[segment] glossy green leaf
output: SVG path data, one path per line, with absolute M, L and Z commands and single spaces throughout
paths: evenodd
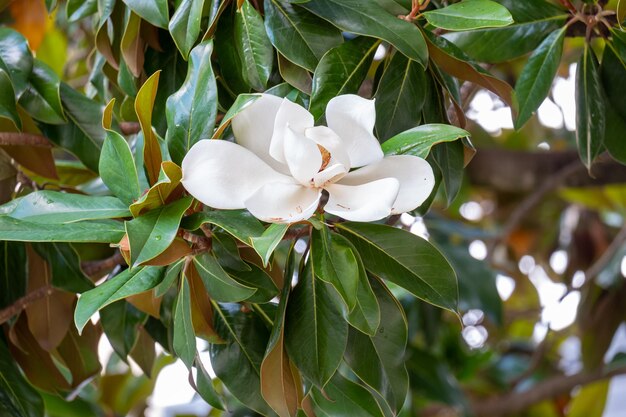
M 290 226 L 287 224 L 272 223 L 260 236 L 250 238 L 252 246 L 259 255 L 263 261 L 263 265 L 266 266 L 269 264 L 270 258 L 274 250 L 280 242 Z
M 196 383 L 196 390 L 203 400 L 213 407 L 219 410 L 224 410 L 225 408 L 221 399 L 213 386 L 211 377 L 203 365 L 199 357 L 197 355 L 195 362 L 195 366 L 197 370 Z
M 533 53 L 527 62 L 518 79 L 515 92 L 518 100 L 518 116 L 515 122 L 515 128 L 519 129 L 526 123 L 548 95 L 561 60 L 565 36 L 565 28 L 551 33 L 539 46 Z
M 66 7 L 67 20 L 70 22 L 74 22 L 82 19 L 96 13 L 98 8 L 98 0 L 68 0 Z
M 278 55 L 278 62 L 279 72 L 281 76 L 287 83 L 303 93 L 309 95 L 311 94 L 312 86 L 312 77 L 308 70 L 294 63 L 288 59 L 279 52 Z
M 446 7 L 421 13 L 431 25 L 439 28 L 453 31 L 468 30 L 490 27 L 500 27 L 509 25 L 513 23 L 513 18 L 507 9 L 501 5 L 491 0 L 466 0 L 461 2 L 452 4 Z
M 127 5 L 128 7 L 145 20 L 158 27 L 167 29 L 169 20 L 168 1 L 166 0 L 123 0 Z
M 15 92 L 9 76 L 6 71 L 0 69 L 0 119 L 4 118 L 10 120 L 14 126 L 15 129 L 21 129 L 22 125 L 20 117 L 17 111 L 15 97 Z
M 223 344 L 209 344 L 209 350 L 213 369 L 218 377 L 235 397 L 248 407 L 264 415 L 271 415 L 272 411 L 261 395 L 260 388 L 260 368 L 269 336 L 269 332 L 264 323 L 256 314 L 250 311 L 244 313 L 238 304 L 227 304 L 219 305 L 214 303 L 215 328 L 221 338 L 227 342 Z
M 277 296 L 279 291 L 271 276 L 263 269 L 253 264 L 243 264 L 249 267 L 247 270 L 231 271 L 229 273 L 236 281 L 248 287 L 256 290 L 251 296 L 247 298 L 247 301 L 253 303 L 265 303 L 269 302 Z
M 124 361 L 135 345 L 139 335 L 137 329 L 147 321 L 147 314 L 140 311 L 125 300 L 118 300 L 101 309 L 99 313 L 101 325 L 106 336 L 114 350 Z
M 124 230 L 123 223 L 116 221 L 82 221 L 78 222 L 53 224 L 32 222 L 0 215 L 0 240 L 32 242 L 81 242 L 104 243 L 116 243 L 120 241 L 124 234 Z
M 414 61 L 401 54 L 395 54 L 387 66 L 378 84 L 375 96 L 376 114 L 376 130 L 378 139 L 382 142 L 401 132 L 419 125 L 422 108 L 425 102 L 426 79 L 424 69 Z
M 2 338 L 0 341 L 0 414 L 16 417 L 44 417 L 44 405 L 40 395 L 25 378 L 21 372 Z
M 169 265 L 166 270 L 164 277 L 162 281 L 155 289 L 155 296 L 160 297 L 166 294 L 180 275 L 187 258 L 182 258 L 177 261 Z
M 173 340 L 172 345 L 175 353 L 181 359 L 185 365 L 189 368 L 193 365 L 196 355 L 196 344 L 195 335 L 191 318 L 190 293 L 189 285 L 185 279 L 182 279 L 176 301 L 173 319 Z
M 244 68 L 243 75 L 249 85 L 254 89 L 258 91 L 265 91 L 272 69 L 274 57 L 274 51 L 265 29 L 263 19 L 253 6 L 246 0 L 245 0 L 238 11 L 235 15 L 234 33 L 235 37 L 235 47 L 241 57 L 244 64 Z
M 200 34 L 203 11 L 206 0 L 183 0 L 177 8 L 168 25 L 169 31 L 178 49 L 186 60 L 189 54 L 195 44 Z
M 605 131 L 606 117 L 604 106 L 604 95 L 596 56 L 591 47 L 587 45 L 580 59 L 576 76 L 576 132 L 578 149 L 580 157 L 585 166 L 590 170 L 593 161 L 602 150 Z
M 72 246 L 66 243 L 60 243 L 56 242 L 47 244 L 39 243 L 34 243 L 33 247 L 40 256 L 48 262 L 52 277 L 51 282 L 53 286 L 70 292 L 79 293 L 89 290 L 94 287 L 93 283 L 84 273 L 81 268 L 81 261 L 77 253 Z
M 315 404 L 325 415 L 330 416 L 355 417 L 382 417 L 385 415 L 374 397 L 366 388 L 348 379 L 337 373 L 326 386 L 323 393 L 314 388 L 312 397 Z
M 386 155 L 399 155 L 406 154 L 426 158 L 429 154 L 433 146 L 440 143 L 455 141 L 462 138 L 470 136 L 469 132 L 452 125 L 436 124 L 427 124 L 410 129 L 395 136 L 383 143 L 382 148 Z
M 311 99 L 309 109 L 316 119 L 323 115 L 327 104 L 333 97 L 344 94 L 356 94 L 365 78 L 370 67 L 379 44 L 375 39 L 364 37 L 359 37 L 342 44 L 330 50 L 323 56 L 315 70 L 313 77 Z
M 347 0 L 312 0 L 302 5 L 306 8 L 321 17 L 329 21 L 344 31 L 377 38 L 387 41 L 405 55 L 411 59 L 416 61 L 425 68 L 428 60 L 428 51 L 423 36 L 414 24 L 405 21 L 390 14 L 375 1 Z
M 138 199 L 141 195 L 141 191 L 138 178 L 138 174 L 130 147 L 124 137 L 112 130 L 108 130 L 106 136 L 100 157 L 99 166 L 99 172 L 103 182 L 125 205 L 129 205 Z
M 91 196 L 53 191 L 37 191 L 0 206 L 0 214 L 14 218 L 31 222 L 48 224 L 69 223 L 85 220 L 109 219 L 130 216 L 127 206 L 116 198 Z
M 346 305 L 350 312 L 356 307 L 359 281 L 359 270 L 357 260 L 350 243 L 342 236 L 330 232 L 325 225 L 321 230 L 312 230 L 310 255 L 316 277 L 332 285 L 337 291 Z
M 32 72 L 29 77 L 27 88 L 22 94 L 19 100 L 19 104 L 34 118 L 43 122 L 53 124 L 61 124 L 66 122 L 61 102 L 60 93 L 60 79 L 51 68 L 41 61 L 36 59 L 33 66 Z
M 623 99 L 623 96 L 626 92 L 626 85 L 623 81 L 626 74 L 626 35 L 619 36 L 617 32 L 614 32 L 613 42 L 607 42 L 603 52 L 601 68 L 601 75 L 605 93 L 610 105 L 620 117 L 626 121 L 626 104 Z
M 458 288 L 456 274 L 448 262 L 438 250 L 427 241 L 407 231 L 383 225 L 347 222 L 338 224 L 339 232 L 348 238 L 357 249 L 360 254 L 366 269 L 375 275 L 392 282 L 404 288 L 419 298 L 431 304 L 456 312 L 458 301 Z
M 219 86 L 224 88 L 224 93 L 220 94 L 219 98 L 223 107 L 229 107 L 232 103 L 229 99 L 234 99 L 240 94 L 246 94 L 250 92 L 251 88 L 244 76 L 245 69 L 243 60 L 234 45 L 236 41 L 235 36 L 235 20 L 236 8 L 232 7 L 229 12 L 220 17 L 215 34 L 215 52 L 219 59 L 220 78 L 218 76 Z
M 0 266 L 0 309 L 8 306 L 21 297 L 25 295 L 28 277 L 27 270 L 27 261 L 25 244 L 21 242 L 0 241 L 0 256 L 4 261 Z
M 290 358 L 303 375 L 319 388 L 323 388 L 337 370 L 346 348 L 348 332 L 348 326 L 341 314 L 340 309 L 330 291 L 334 291 L 330 285 L 316 278 L 313 262 L 308 262 L 299 276 L 298 284 L 293 290 L 288 303 L 285 330 L 285 342 L 288 354 Z
M 405 400 L 409 385 L 408 375 L 404 364 L 406 347 L 408 338 L 407 327 L 407 321 L 401 306 L 395 298 L 382 283 L 374 279 L 372 285 L 378 301 L 383 319 L 377 332 L 372 336 L 354 330 L 350 331 L 345 359 L 348 364 L 359 378 L 382 396 L 393 410 L 400 410 Z
M 193 263 L 204 284 L 205 287 L 211 298 L 219 302 L 236 302 L 245 300 L 252 296 L 256 291 L 256 289 L 242 284 L 233 279 L 220 265 L 215 257 L 211 254 L 207 253 L 203 253 L 193 258 Z
M 163 278 L 165 268 L 159 267 L 147 266 L 133 269 L 128 269 L 101 284 L 93 289 L 82 294 L 77 303 L 74 315 L 74 321 L 77 328 L 81 331 L 90 318 L 94 314 L 99 310 L 116 301 L 150 290 L 160 283 Z
M 456 141 L 452 142 L 446 142 L 439 145 L 434 148 L 431 154 L 431 158 L 428 159 L 429 163 L 437 165 L 441 173 L 442 177 L 441 183 L 448 205 L 452 204 L 459 192 L 462 184 L 464 172 L 464 157 L 465 147 L 461 141 Z
M 27 87 L 27 81 L 30 76 L 33 66 L 33 57 L 28 45 L 26 38 L 18 32 L 5 26 L 0 28 L 0 69 L 6 71 L 13 83 L 13 87 L 18 98 Z
M 189 64 L 187 77 L 179 90 L 167 99 L 166 110 L 168 128 L 166 138 L 171 158 L 175 163 L 180 164 L 188 151 L 199 140 L 212 138 L 217 112 L 217 87 L 211 64 L 211 55 L 213 51 L 212 41 L 205 41 L 193 49 L 189 57 Z
M 197 230 L 204 224 L 211 224 L 221 228 L 243 243 L 250 244 L 251 238 L 261 236 L 265 230 L 260 222 L 251 214 L 246 210 L 216 210 L 214 211 L 208 211 L 194 214 L 184 219 L 182 223 L 182 227 L 188 230 Z
M 359 280 L 357 290 L 357 302 L 355 308 L 349 312 L 344 312 L 344 316 L 346 320 L 353 327 L 363 333 L 372 336 L 377 333 L 381 320 L 381 309 L 375 294 L 370 283 L 366 270 L 360 257 L 353 245 L 359 271 Z
M 507 8 L 513 17 L 514 23 L 509 26 L 448 33 L 442 36 L 454 43 L 469 56 L 479 62 L 488 62 L 493 63 L 507 61 L 521 56 L 533 51 L 548 34 L 562 27 L 568 16 L 563 10 L 555 4 L 546 0 L 497 0 L 500 4 Z
M 125 222 L 130 248 L 131 266 L 134 267 L 148 261 L 153 259 L 167 249 L 175 238 L 178 231 L 181 219 L 184 213 L 191 205 L 192 201 L 192 197 L 186 197 L 167 205 L 150 211 L 130 221 Z
M 295 5 L 283 0 L 269 0 L 264 2 L 265 12 L 265 27 L 270 40 L 276 49 L 290 61 L 308 70 L 313 72 L 319 61 L 328 50 L 342 43 L 343 40 L 339 31 L 334 27 L 303 9 L 299 5 Z

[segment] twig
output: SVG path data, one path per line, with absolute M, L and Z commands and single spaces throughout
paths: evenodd
M 611 260 L 626 240 L 626 224 L 624 224 L 620 230 L 611 243 L 598 259 L 585 271 L 585 276 L 588 282 L 598 275 L 606 266 Z
M 119 127 L 120 125 L 120 130 L 123 135 L 127 136 L 135 134 L 141 131 L 141 127 L 139 123 L 135 122 L 120 122 Z
M 54 290 L 51 285 L 46 285 L 35 290 L 31 292 L 20 298 L 10 305 L 4 309 L 0 310 L 0 325 L 4 323 L 14 316 L 18 314 L 23 310 L 27 308 L 30 304 L 51 294 Z
M 577 13 L 577 10 L 570 0 L 559 0 L 560 3 L 565 7 L 572 13 Z
M 570 393 L 577 386 L 584 385 L 622 374 L 626 374 L 626 366 L 608 371 L 601 369 L 588 372 L 583 372 L 569 376 L 563 375 L 556 376 L 540 382 L 535 385 L 526 391 L 520 392 L 513 392 L 500 396 L 489 398 L 481 398 L 473 402 L 472 408 L 476 417 L 501 416 L 515 414 L 520 412 L 535 404 L 561 395 Z
M 35 134 L 27 133 L 4 132 L 0 132 L 0 145 L 25 146 L 33 146 L 38 147 L 51 148 L 52 144 L 43 136 Z
M 86 275 L 91 276 L 96 276 L 105 271 L 111 270 L 115 267 L 124 263 L 125 261 L 122 255 L 119 251 L 116 251 L 115 254 L 108 258 L 102 260 L 92 261 L 86 261 L 81 263 L 81 268 Z

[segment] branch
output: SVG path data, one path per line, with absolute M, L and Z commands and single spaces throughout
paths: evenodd
M 47 296 L 51 295 L 54 289 L 51 285 L 46 285 L 35 290 L 31 292 L 20 298 L 10 305 L 4 309 L 0 310 L 0 325 L 4 323 L 14 316 L 18 314 L 27 307 L 34 302 Z
M 21 146 L 33 146 L 38 147 L 51 148 L 52 144 L 43 136 L 35 134 L 26 133 L 4 132 L 0 132 L 0 145 Z
M 533 405 L 541 402 L 561 395 L 570 393 L 575 387 L 598 381 L 618 375 L 626 374 L 626 366 L 608 371 L 602 370 L 596 370 L 588 372 L 583 372 L 569 376 L 563 375 L 557 376 L 540 382 L 526 391 L 509 393 L 498 397 L 476 399 L 472 405 L 474 413 L 477 417 L 500 416 L 514 414 L 522 411 Z
M 102 260 L 90 261 L 86 261 L 81 263 L 81 268 L 86 275 L 92 277 L 97 276 L 103 272 L 107 271 L 112 269 L 118 265 L 125 263 L 125 261 L 122 255 L 119 251 L 116 251 L 115 254 L 108 258 Z

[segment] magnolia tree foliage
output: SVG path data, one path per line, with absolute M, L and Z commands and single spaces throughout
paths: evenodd
M 505 415 L 530 411 L 534 416 L 601 415 L 610 376 L 625 372 L 623 356 L 603 357 L 624 315 L 625 293 L 619 270 L 626 230 L 617 232 L 626 204 L 620 182 L 625 181 L 626 141 L 626 1 L 400 0 L 1 0 L 0 5 L 0 243 L 0 414 L 23 417 L 50 416 L 142 415 L 159 371 L 178 357 L 190 371 L 188 382 L 213 409 L 212 415 L 318 416 Z M 526 253 L 533 265 L 522 272 L 540 272 L 562 285 L 563 297 L 583 294 L 576 325 L 533 339 L 533 327 L 541 326 L 541 304 L 516 263 Z M 533 116 L 571 62 L 576 62 L 576 132 L 545 130 Z M 512 110 L 515 130 L 494 138 L 466 117 L 467 105 L 478 90 Z M 558 367 L 560 343 L 574 335 L 581 342 L 583 370 L 575 374 Z M 476 227 L 461 223 L 459 204 L 473 198 L 493 213 Z M 519 287 L 505 306 L 496 289 L 497 274 L 506 274 Z M 488 242 L 488 259 L 480 262 L 468 254 L 469 241 Z M 103 336 L 115 350 L 105 365 L 98 359 L 98 343 Z M 547 264 L 557 248 L 572 259 L 564 268 Z M 564 152 L 525 153 L 544 139 Z M 423 219 L 429 238 L 416 234 L 415 217 Z M 556 198 L 553 190 L 594 183 L 595 189 L 567 188 Z M 145 374 L 135 377 L 126 364 L 132 360 Z M 571 279 L 576 270 L 585 271 L 585 284 Z M 558 222 L 574 210 L 579 222 Z

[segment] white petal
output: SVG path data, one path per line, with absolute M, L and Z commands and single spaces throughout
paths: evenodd
M 288 170 L 286 166 L 270 156 L 270 145 L 274 129 L 274 120 L 283 101 L 280 97 L 264 94 L 235 116 L 232 121 L 232 127 L 236 142 L 251 151 L 276 170 L 282 173 L 288 174 Z
M 374 101 L 365 99 L 356 95 L 340 95 L 330 100 L 326 109 L 326 118 L 328 126 L 341 138 L 350 157 L 351 167 L 358 167 L 370 164 L 383 158 L 383 153 L 377 139 L 373 136 L 376 115 Z
M 289 127 L 285 130 L 284 143 L 284 153 L 287 164 L 293 177 L 302 184 L 306 186 L 310 186 L 314 177 L 318 172 L 322 164 L 322 156 L 317 144 L 303 135 L 295 132 Z
M 351 172 L 342 178 L 339 183 L 347 185 L 355 185 L 362 184 L 379 179 L 392 177 L 397 179 L 400 184 L 398 195 L 392 206 L 392 214 L 397 214 L 413 210 L 421 205 L 430 195 L 433 189 L 435 182 L 433 171 L 430 165 L 423 159 L 415 156 L 405 155 L 388 156 L 382 160 L 375 163 Z
M 329 200 L 325 207 L 326 212 L 336 215 L 348 220 L 355 221 L 366 222 L 379 220 L 390 215 L 393 201 L 396 199 L 399 187 L 399 182 L 394 178 L 386 178 L 360 185 L 350 186 L 352 185 L 332 184 L 325 188 L 329 193 Z
M 325 126 L 314 126 L 316 127 L 309 128 L 305 130 L 305 136 L 315 142 L 329 151 L 332 157 L 330 164 L 339 163 L 343 164 L 348 171 L 350 167 L 350 157 L 343 141 L 333 130 Z
M 299 134 L 304 134 L 304 129 L 314 126 L 314 118 L 308 111 L 301 106 L 284 98 L 273 120 L 274 121 L 273 134 L 271 140 L 269 153 L 276 160 L 285 163 L 286 161 L 284 154 L 284 143 L 285 129 L 289 126 L 295 132 Z
M 192 147 L 183 160 L 182 165 L 183 176 L 182 183 L 186 190 L 194 197 L 208 206 L 220 209 L 239 209 L 245 207 L 244 201 L 262 186 L 270 182 L 294 183 L 293 178 L 278 173 L 257 156 L 247 149 L 234 143 L 222 140 L 201 140 Z
M 332 165 L 332 158 L 331 163 L 327 168 L 320 172 L 316 173 L 313 177 L 313 183 L 315 187 L 324 187 L 328 184 L 335 182 L 344 176 L 348 171 L 346 167 L 342 164 L 337 163 Z
M 245 207 L 256 217 L 263 221 L 275 223 L 292 223 L 310 218 L 314 213 L 318 205 L 322 190 L 305 187 L 299 184 L 270 183 L 263 186 L 249 198 L 245 201 Z

